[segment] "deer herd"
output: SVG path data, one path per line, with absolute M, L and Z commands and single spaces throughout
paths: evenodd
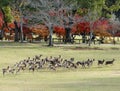
M 17 74 L 19 72 L 27 70 L 32 72 L 37 71 L 43 69 L 47 69 L 56 71 L 56 70 L 60 68 L 73 69 L 81 68 L 85 69 L 86 68 L 90 68 L 93 64 L 97 63 L 98 67 L 101 67 L 103 65 L 113 65 L 113 64 L 115 60 L 116 59 L 108 60 L 103 59 L 103 60 L 88 59 L 84 61 L 75 61 L 74 58 L 67 59 L 63 59 L 61 55 L 57 56 L 59 57 L 54 57 L 52 56 L 43 58 L 42 55 L 35 55 L 33 58 L 29 57 L 26 59 L 24 59 L 16 63 L 11 66 L 7 66 L 7 67 L 2 69 L 3 76 L 4 75 L 9 73 L 13 74 Z

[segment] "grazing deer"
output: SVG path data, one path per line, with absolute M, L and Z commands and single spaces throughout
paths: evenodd
M 56 71 L 56 70 L 55 66 L 49 65 L 49 69 Z
M 37 56 L 39 55 L 35 55 L 35 59 L 40 60 L 40 58 L 43 56 L 41 55 Z
M 29 67 L 29 72 L 30 70 L 34 72 L 35 70 L 35 66 L 33 65 Z
M 10 67 L 9 66 L 6 68 L 4 68 L 2 70 L 4 76 L 6 72 L 7 74 L 7 70 L 8 71 Z
M 116 60 L 114 59 L 110 61 L 106 61 L 105 64 L 106 65 L 111 65 L 109 64 L 113 65 L 113 62 Z
M 103 65 L 105 61 L 104 59 L 102 60 L 98 60 L 98 66 L 101 65 Z

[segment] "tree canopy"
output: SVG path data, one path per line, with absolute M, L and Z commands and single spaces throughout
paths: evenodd
M 46 25 L 49 31 L 51 36 L 52 36 L 53 30 L 55 26 L 55 29 L 59 29 L 65 36 L 65 32 L 62 31 L 66 31 L 65 28 L 68 27 L 72 28 L 72 33 L 75 33 L 76 29 L 78 31 L 76 32 L 83 35 L 88 34 L 90 34 L 90 32 L 96 32 L 104 30 L 104 31 L 108 29 L 108 23 L 111 23 L 110 20 L 113 16 L 114 14 L 115 16 L 115 18 L 113 22 L 112 20 L 112 23 L 115 22 L 118 17 L 120 20 L 120 0 L 0 0 L 1 3 L 0 4 L 1 19 L 0 21 L 2 21 L 0 24 L 5 23 L 2 25 L 6 26 L 8 22 L 16 21 L 19 22 L 21 32 L 22 34 L 22 24 L 25 23 L 24 20 L 26 21 L 26 24 L 32 26 L 32 25 L 41 24 L 41 23 Z M 95 24 L 97 29 L 95 29 Z M 58 33 L 59 35 L 58 31 L 54 30 Z M 114 25 L 117 26 L 118 26 L 118 24 Z M 91 34 L 90 38 L 92 36 Z

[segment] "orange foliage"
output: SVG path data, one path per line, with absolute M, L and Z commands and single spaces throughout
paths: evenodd
M 23 34 L 26 35 L 32 33 L 31 29 L 27 26 L 23 26 Z
M 104 36 L 109 37 L 112 35 L 106 31 L 102 31 L 102 32 L 98 30 L 97 30 L 95 31 L 94 32 L 96 36 L 99 36 L 104 37 L 102 36 L 106 37 Z
M 38 35 L 44 38 L 45 36 L 46 38 L 49 34 L 48 28 L 44 25 L 37 25 L 31 28 L 32 33 L 35 33 L 33 34 Z
M 15 27 L 14 23 L 8 23 L 8 27 L 14 29 Z
M 27 38 L 29 42 L 32 42 L 34 38 L 35 39 L 37 40 L 38 39 L 42 39 L 46 40 L 47 36 L 48 38 L 49 33 L 48 28 L 44 25 L 35 25 L 37 26 L 27 27 L 23 28 L 24 33 L 25 33 Z
M 7 29 L 9 28 L 4 27 L 6 28 L 3 29 L 5 33 L 9 33 L 11 32 Z

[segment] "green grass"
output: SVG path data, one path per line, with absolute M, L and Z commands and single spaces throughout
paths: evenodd
M 0 43 L 0 69 L 1 69 L 9 65 L 12 65 L 19 61 L 28 57 L 32 57 L 37 54 L 43 54 L 43 58 L 47 56 L 56 56 L 61 55 L 65 59 L 69 59 L 70 57 L 74 57 L 76 61 L 81 60 L 79 61 L 95 58 L 96 60 L 101 59 L 110 60 L 114 58 L 116 59 L 115 64 L 111 66 L 106 66 L 98 67 L 96 61 L 94 64 L 91 68 L 87 69 L 80 69 L 82 68 L 74 69 L 59 69 L 56 71 L 45 69 L 40 70 L 33 73 L 28 71 L 18 73 L 17 75 L 7 74 L 3 77 L 2 72 L 0 72 L 0 91 L 119 91 L 120 89 L 120 45 L 109 45 L 111 44 L 105 45 L 93 45 L 90 47 L 87 46 L 82 44 L 78 45 L 70 45 L 66 44 L 69 46 L 61 45 L 56 45 L 53 47 L 48 47 L 43 44 L 37 43 L 31 43 L 33 44 L 27 43 L 22 43 L 24 44 L 16 43 Z

